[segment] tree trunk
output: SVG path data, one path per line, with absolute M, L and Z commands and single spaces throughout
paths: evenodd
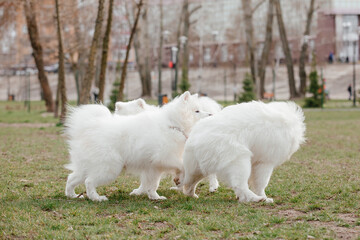
M 45 103 L 47 112 L 54 112 L 54 106 L 51 89 L 49 85 L 48 79 L 44 69 L 43 54 L 42 46 L 40 42 L 35 13 L 34 3 L 30 0 L 23 0 L 24 9 L 29 37 L 33 51 L 33 55 L 38 71 L 38 77 L 44 96 Z
M 247 45 L 247 47 L 250 59 L 250 67 L 252 79 L 254 83 L 255 85 L 256 83 L 256 68 L 255 63 L 256 65 L 255 55 L 254 51 L 255 51 L 253 31 L 252 15 L 251 0 L 242 0 L 243 15 L 245 26 L 245 33 Z
M 119 101 L 123 101 L 124 99 L 124 89 L 126 76 L 128 59 L 130 50 L 131 48 L 132 41 L 134 37 L 134 35 L 136 31 L 137 25 L 139 18 L 143 1 L 141 0 L 140 1 L 137 5 L 138 10 L 136 16 L 135 21 L 131 30 L 131 32 L 129 40 L 127 47 L 126 54 L 124 62 L 122 69 L 121 79 L 120 80 L 119 93 L 117 99 Z
M 314 11 L 314 6 L 315 0 L 311 0 L 309 9 L 307 15 L 306 27 L 304 33 L 304 37 L 299 60 L 299 69 L 300 87 L 299 92 L 301 96 L 305 96 L 306 92 L 306 86 L 307 76 L 305 68 L 306 54 L 308 47 L 308 43 L 306 38 L 305 40 L 305 36 L 309 36 L 310 34 L 310 29 L 312 18 Z
M 142 35 L 141 33 L 141 41 L 143 42 L 144 46 L 141 53 L 143 54 L 144 62 L 143 76 L 142 83 L 142 92 L 141 96 L 144 97 L 151 97 L 152 88 L 151 75 L 150 70 L 151 72 L 150 61 L 150 54 L 149 49 L 151 49 L 150 44 L 149 30 L 148 13 L 148 5 L 146 5 L 144 10 L 142 26 L 144 30 Z
M 105 33 L 103 40 L 102 53 L 101 61 L 101 65 L 99 81 L 99 94 L 98 98 L 100 102 L 104 102 L 104 94 L 106 77 L 107 63 L 108 56 L 109 44 L 111 30 L 112 20 L 113 4 L 114 0 L 110 0 L 109 5 L 108 14 L 107 25 Z
M 296 90 L 294 74 L 292 56 L 291 57 L 291 52 L 287 38 L 286 31 L 282 17 L 282 13 L 281 6 L 279 0 L 274 0 L 275 7 L 279 30 L 282 43 L 283 50 L 285 55 L 288 74 L 289 87 L 290 95 L 290 100 L 299 96 Z
M 58 0 L 55 0 L 56 10 L 57 30 L 58 39 L 59 63 L 58 80 L 58 84 L 61 102 L 61 106 L 60 121 L 62 123 L 64 123 L 66 114 L 66 107 L 67 99 L 66 92 L 65 75 L 64 60 L 63 41 L 62 43 L 61 26 L 60 13 Z
M 84 38 L 81 32 L 79 20 L 78 5 L 77 1 L 72 1 L 72 23 L 74 27 L 75 35 L 75 46 L 71 47 L 76 51 L 69 53 L 72 54 L 71 59 L 71 68 L 74 75 L 75 82 L 76 86 L 77 98 L 77 105 L 79 105 L 80 99 L 80 87 L 83 79 L 85 67 L 86 54 Z
M 180 35 L 181 37 L 181 25 L 182 25 L 185 12 L 185 3 L 183 3 L 182 12 L 181 10 L 180 16 L 177 27 L 177 33 L 176 37 L 177 45 L 177 50 L 175 58 L 175 66 L 174 87 L 174 91 L 173 95 L 175 96 L 178 94 L 177 91 L 178 74 L 179 64 L 179 55 L 181 48 Z
M 266 33 L 264 46 L 261 57 L 259 69 L 260 86 L 260 96 L 263 100 L 264 96 L 265 90 L 264 84 L 265 86 L 265 81 L 266 67 L 272 42 L 272 38 L 273 18 L 273 14 L 274 16 L 273 9 L 273 0 L 269 0 L 269 3 L 267 16 Z
M 162 57 L 163 39 L 163 18 L 163 2 L 164 1 L 160 0 L 160 7 L 159 5 L 160 11 L 160 34 L 159 32 L 160 39 L 158 57 L 158 95 L 161 95 L 162 93 Z
M 180 87 L 182 93 L 188 90 L 189 90 L 190 86 L 188 75 L 189 69 L 189 46 L 188 48 L 189 36 L 190 20 L 189 5 L 188 0 L 184 0 L 184 13 L 183 32 L 183 36 L 187 38 L 186 39 L 185 42 L 181 43 L 183 44 L 183 50 L 182 48 L 183 53 L 182 60 L 182 77 L 181 82 L 179 87 Z
M 142 23 L 137 24 L 142 26 L 141 29 L 138 25 L 134 34 L 133 45 L 135 50 L 135 54 L 138 72 L 140 78 L 142 91 L 141 94 L 142 97 L 151 97 L 151 77 L 149 63 L 150 65 L 149 56 L 149 43 L 147 15 L 147 8 L 145 8 L 143 12 L 139 17 L 139 21 Z M 128 16 L 128 20 L 129 28 L 132 28 L 133 23 L 131 23 L 129 15 Z M 135 10 L 132 11 L 135 12 Z
M 103 18 L 103 14 L 104 4 L 105 0 L 99 0 L 98 10 L 95 27 L 95 30 L 92 42 L 88 59 L 88 66 L 86 72 L 85 78 L 83 80 L 81 85 L 80 98 L 80 104 L 85 104 L 89 103 L 91 86 L 94 77 L 95 67 L 94 65 L 96 54 L 97 45 L 100 38 Z

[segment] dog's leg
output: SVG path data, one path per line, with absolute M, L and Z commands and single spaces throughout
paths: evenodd
M 156 192 L 160 182 L 162 172 L 154 168 L 152 168 L 148 171 L 143 173 L 143 179 L 142 184 L 143 188 L 143 192 L 146 192 L 149 198 L 149 199 L 156 200 L 163 200 L 167 198 L 163 196 L 159 196 L 157 192 Z
M 217 178 L 215 174 L 212 174 L 208 176 L 209 182 L 209 191 L 211 192 L 215 192 L 219 186 L 219 184 Z
M 272 198 L 267 198 L 266 196 L 265 189 L 267 186 L 269 182 L 271 175 L 273 171 L 273 166 L 268 164 L 263 164 L 259 163 L 261 164 L 256 164 L 252 165 L 252 169 L 250 178 L 250 182 L 252 187 L 255 194 L 266 197 L 265 201 L 270 203 L 274 202 Z
M 199 197 L 195 194 L 195 191 L 198 183 L 204 178 L 204 176 L 199 168 L 197 164 L 192 164 L 191 161 L 189 165 L 189 161 L 186 161 L 184 165 L 184 171 L 185 175 L 183 183 L 183 194 L 197 198 Z
M 122 167 L 123 166 L 113 166 L 113 169 L 117 170 L 115 171 L 111 171 L 108 165 L 107 167 L 101 168 L 95 169 L 97 170 L 93 172 L 89 172 L 87 177 L 85 180 L 86 192 L 89 198 L 94 201 L 104 201 L 108 200 L 106 196 L 99 196 L 99 195 L 96 190 L 97 187 L 100 186 L 107 184 L 115 180 L 117 176 L 121 173 Z
M 106 196 L 101 196 L 97 193 L 96 188 L 97 187 L 101 185 L 99 181 L 95 180 L 97 178 L 89 177 L 85 180 L 86 191 L 88 198 L 94 201 L 104 201 L 108 200 Z
M 240 202 L 258 202 L 266 199 L 266 197 L 257 195 L 249 189 L 248 182 L 250 176 L 251 170 L 251 162 L 250 156 L 246 156 L 242 155 L 238 159 L 233 161 L 225 167 L 222 171 L 222 175 L 228 182 L 234 191 L 236 195 Z
M 204 177 L 200 172 L 193 172 L 190 174 L 189 175 L 186 171 L 185 173 L 185 176 L 183 193 L 188 196 L 189 196 L 197 198 L 199 197 L 195 194 L 195 192 L 197 185 Z
M 144 194 L 147 192 L 144 189 L 143 182 L 146 182 L 146 177 L 144 173 L 142 173 L 140 177 L 141 183 L 139 187 L 139 188 L 133 190 L 130 194 L 131 195 L 139 195 Z
M 65 194 L 68 197 L 73 198 L 77 198 L 78 196 L 75 192 L 75 187 L 84 182 L 84 179 L 82 175 L 77 173 L 78 172 L 74 172 L 70 174 L 69 174 L 66 185 Z M 84 196 L 79 196 L 82 197 Z

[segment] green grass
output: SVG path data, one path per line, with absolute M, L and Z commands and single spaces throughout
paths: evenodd
M 163 238 L 168 239 L 306 239 L 311 236 L 317 239 L 333 239 L 340 238 L 359 239 L 360 225 L 360 134 L 360 111 L 306 111 L 307 134 L 307 143 L 287 162 L 275 170 L 266 191 L 268 196 L 274 198 L 274 204 L 256 203 L 238 203 L 232 190 L 222 184 L 217 193 L 209 193 L 207 181 L 202 182 L 197 190 L 200 199 L 189 198 L 178 192 L 168 190 L 171 186 L 171 180 L 168 176 L 162 180 L 158 193 L 169 198 L 164 201 L 152 201 L 144 196 L 129 196 L 130 192 L 140 184 L 136 177 L 123 174 L 113 183 L 98 189 L 99 193 L 109 196 L 109 202 L 92 202 L 87 199 L 67 199 L 64 194 L 66 179 L 69 172 L 62 166 L 68 162 L 68 154 L 61 127 L 30 125 L 8 125 L 3 123 L 28 123 L 57 123 L 53 116 L 41 117 L 45 109 L 40 102 L 29 115 L 24 108 L 18 109 L 14 107 L 20 104 L 0 102 L 0 117 L 2 124 L 0 128 L 0 239 L 15 239 L 19 238 L 32 239 L 125 239 L 130 238 L 153 239 Z M 84 192 L 84 187 L 80 186 L 76 192 Z

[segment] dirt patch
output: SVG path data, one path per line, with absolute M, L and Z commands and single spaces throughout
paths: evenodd
M 354 214 L 350 213 L 347 213 L 343 214 L 339 214 L 336 216 L 345 222 L 351 225 L 355 224 L 359 219 L 359 217 L 358 217 Z
M 281 216 L 286 218 L 290 220 L 296 220 L 306 215 L 305 213 L 295 210 L 291 209 L 286 209 L 288 210 L 281 210 L 277 213 Z
M 312 221 L 308 221 L 309 224 L 318 228 L 324 228 L 335 233 L 337 239 L 344 239 L 348 240 L 352 239 L 356 239 L 360 237 L 360 226 L 355 226 L 356 222 L 358 221 L 358 217 L 354 214 L 348 213 L 350 214 L 339 214 L 336 216 L 350 226 L 347 227 L 341 226 L 336 222 L 328 222 Z M 277 214 L 287 219 L 287 221 L 304 221 L 300 219 L 307 215 L 302 212 L 291 209 L 281 210 Z
M 0 127 L 13 127 L 17 128 L 26 127 L 35 128 L 48 127 L 52 127 L 56 125 L 53 123 L 0 123 Z
M 318 227 L 325 228 L 334 232 L 335 234 L 337 239 L 343 239 L 347 240 L 358 239 L 360 236 L 360 226 L 350 227 L 345 227 L 339 226 L 334 222 L 325 222 L 313 221 L 309 221 L 308 223 L 314 226 Z

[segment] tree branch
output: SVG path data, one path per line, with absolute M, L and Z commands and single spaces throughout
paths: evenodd
M 195 7 L 189 12 L 189 16 L 191 16 L 191 15 L 202 7 L 203 6 L 199 5 Z
M 253 13 L 264 3 L 265 3 L 266 0 L 261 0 L 261 1 L 256 4 L 258 5 L 254 5 L 256 6 L 252 9 L 251 13 Z

